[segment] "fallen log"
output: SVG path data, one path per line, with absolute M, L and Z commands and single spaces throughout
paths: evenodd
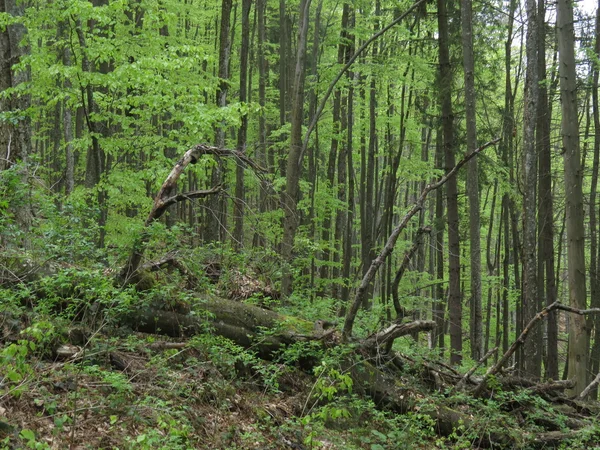
M 348 369 L 354 382 L 355 390 L 371 397 L 376 406 L 403 414 L 414 412 L 430 417 L 435 423 L 436 433 L 443 436 L 450 436 L 462 427 L 471 430 L 474 426 L 474 419 L 468 414 L 433 401 L 424 403 L 424 394 L 416 392 L 400 383 L 396 377 L 385 372 L 376 367 L 368 361 L 364 360 L 353 364 Z M 503 433 L 482 433 L 480 438 L 473 443 L 477 447 L 503 446 L 507 448 L 516 448 L 518 436 L 508 430 Z
M 282 315 L 275 312 L 254 306 L 217 297 L 211 297 L 196 305 L 194 315 L 186 315 L 171 311 L 166 311 L 150 308 L 143 308 L 120 318 L 120 322 L 136 331 L 165 335 L 173 337 L 191 337 L 207 330 L 229 339 L 243 347 L 255 349 L 260 357 L 269 360 L 285 345 L 300 341 L 317 340 L 322 339 L 322 334 L 314 323 Z M 263 330 L 271 330 L 267 335 Z
M 339 331 L 335 329 L 324 330 L 322 324 L 289 317 L 251 305 L 214 297 L 200 304 L 193 316 L 147 308 L 121 318 L 123 323 L 138 331 L 168 335 L 174 337 L 189 337 L 206 330 L 229 339 L 242 347 L 254 350 L 262 359 L 271 360 L 286 346 L 296 342 L 319 341 L 326 347 L 338 345 L 340 341 Z M 362 341 L 355 342 L 358 358 L 348 360 L 346 369 L 353 381 L 353 389 L 371 398 L 378 407 L 401 413 L 417 412 L 431 418 L 435 423 L 436 431 L 441 435 L 449 436 L 462 426 L 468 428 L 474 424 L 469 415 L 434 401 L 423 403 L 425 395 L 399 383 L 397 365 L 391 364 L 381 368 L 376 364 L 381 361 L 365 350 L 377 349 L 388 340 L 419 330 L 428 330 L 434 325 L 426 320 L 400 325 L 396 324 Z M 476 444 L 480 446 L 501 445 L 511 446 L 515 444 L 514 437 L 509 434 L 499 435 L 491 433 Z M 308 370 L 321 362 L 313 358 L 306 358 L 298 362 L 301 369 Z M 260 330 L 271 330 L 267 334 Z

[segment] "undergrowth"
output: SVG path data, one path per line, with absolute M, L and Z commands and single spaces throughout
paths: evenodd
M 409 338 L 401 339 L 396 348 L 415 364 L 406 365 L 397 387 L 416 393 L 417 402 L 411 410 L 400 414 L 372 401 L 365 386 L 355 386 L 351 374 L 358 360 L 354 347 L 341 345 L 326 349 L 317 341 L 300 342 L 287 346 L 272 362 L 263 361 L 253 352 L 213 333 L 209 324 L 198 335 L 171 348 L 158 345 L 164 339 L 119 327 L 117 317 L 168 297 L 173 304 L 165 304 L 166 308 L 183 307 L 193 315 L 204 298 L 182 288 L 177 277 L 148 291 L 117 287 L 101 268 L 81 269 L 67 267 L 30 283 L 0 289 L 3 307 L 0 317 L 2 336 L 0 351 L 0 448 L 179 449 L 321 449 L 473 448 L 501 440 L 497 436 L 508 435 L 528 449 L 528 436 L 515 436 L 521 429 L 535 435 L 550 418 L 558 431 L 568 430 L 570 419 L 555 406 L 526 391 L 503 391 L 498 384 L 489 398 L 475 399 L 468 394 L 433 390 L 423 381 L 422 364 L 437 357 Z M 470 419 L 441 438 L 434 412 L 441 406 L 467 414 Z M 336 316 L 332 300 L 322 300 L 301 311 L 284 304 L 279 310 L 314 320 Z M 561 447 L 566 449 L 591 448 L 598 440 L 599 428 L 589 427 Z M 66 358 L 60 355 L 59 348 L 72 344 L 77 351 Z M 377 325 L 364 320 L 360 325 L 364 334 Z M 305 360 L 317 361 L 310 372 L 301 369 Z M 273 330 L 263 330 L 266 338 Z

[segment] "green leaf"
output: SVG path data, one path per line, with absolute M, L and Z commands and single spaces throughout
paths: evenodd
M 22 378 L 23 378 L 21 374 L 15 371 L 9 371 L 7 374 L 7 378 L 12 381 L 14 382 L 18 382 L 22 380 Z
M 35 434 L 32 430 L 28 429 L 23 429 L 22 431 L 21 429 L 20 436 L 24 439 L 30 441 L 35 441 Z

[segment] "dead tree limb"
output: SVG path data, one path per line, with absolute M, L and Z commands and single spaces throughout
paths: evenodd
M 398 292 L 399 284 L 411 260 L 419 248 L 422 244 L 422 238 L 425 233 L 431 233 L 431 227 L 421 227 L 418 231 L 414 242 L 412 246 L 405 254 L 400 267 L 397 272 L 392 285 L 392 291 L 393 303 L 396 314 L 396 320 L 402 320 L 406 314 L 405 308 L 400 304 Z
M 178 260 L 175 253 L 169 253 L 159 260 L 149 262 L 140 266 L 139 270 L 142 271 L 156 272 L 161 270 L 166 267 L 171 267 L 177 270 L 187 281 L 188 287 L 198 286 L 199 282 L 198 277 L 187 269 L 187 268 L 182 262 Z
M 583 310 L 564 305 L 558 302 L 554 302 L 543 309 L 535 315 L 525 327 L 520 335 L 497 363 L 488 370 L 483 379 L 477 387 L 474 393 L 475 396 L 479 396 L 486 389 L 488 377 L 495 375 L 510 358 L 519 347 L 523 345 L 529 333 L 530 333 L 534 326 L 551 312 L 556 309 L 562 310 L 580 315 L 584 315 L 596 313 L 600 313 L 600 308 L 595 308 Z
M 373 260 L 367 272 L 364 276 L 358 288 L 352 304 L 346 316 L 343 331 L 343 340 L 347 341 L 351 338 L 353 326 L 357 313 L 367 291 L 368 286 L 374 278 L 378 270 L 393 250 L 400 233 L 405 229 L 409 222 L 417 213 L 423 209 L 425 200 L 430 192 L 442 186 L 451 178 L 472 158 L 488 147 L 499 142 L 501 138 L 497 138 L 476 149 L 471 153 L 467 155 L 455 165 L 455 167 L 437 181 L 427 185 L 415 203 L 392 232 L 380 254 Z
M 487 352 L 474 366 L 470 369 L 465 374 L 453 388 L 451 393 L 458 389 L 462 388 L 466 382 L 470 379 L 471 376 L 487 359 L 498 351 L 498 347 L 495 347 Z
M 418 0 L 413 3 L 405 12 L 397 17 L 390 23 L 365 41 L 354 53 L 332 81 L 329 85 L 308 127 L 302 143 L 302 147 L 298 161 L 298 164 L 301 165 L 304 154 L 307 150 L 310 137 L 315 128 L 317 123 L 325 108 L 328 100 L 333 92 L 335 87 L 342 77 L 349 69 L 359 56 L 376 40 L 393 27 L 398 24 L 403 20 L 411 13 L 420 7 L 426 4 L 427 0 Z
M 198 144 L 188 150 L 175 165 L 163 183 L 154 200 L 153 206 L 144 224 L 144 229 L 134 245 L 127 262 L 118 275 L 118 281 L 122 284 L 136 281 L 136 274 L 140 265 L 146 245 L 150 237 L 147 231 L 149 226 L 163 215 L 168 207 L 178 202 L 217 194 L 222 191 L 222 186 L 216 186 L 208 190 L 201 190 L 172 195 L 177 185 L 178 180 L 188 165 L 196 163 L 203 155 L 211 155 L 217 157 L 233 157 L 241 164 L 249 166 L 259 175 L 268 172 L 242 152 L 235 150 L 225 149 L 202 144 Z
M 402 324 L 394 324 L 384 329 L 369 337 L 363 342 L 362 347 L 370 349 L 375 349 L 394 341 L 396 338 L 413 333 L 423 331 L 431 331 L 435 326 L 435 321 L 413 321 L 413 322 Z
M 600 373 L 598 373 L 592 382 L 583 390 L 579 396 L 582 399 L 586 398 L 594 387 L 600 382 Z

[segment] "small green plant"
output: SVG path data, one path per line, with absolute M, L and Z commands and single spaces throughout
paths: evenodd
M 24 429 L 19 433 L 19 437 L 25 441 L 26 446 L 30 449 L 41 450 L 50 449 L 51 447 L 46 443 L 38 441 L 35 434 L 32 430 L 28 429 Z
M 19 340 L 18 342 L 10 344 L 0 350 L 0 374 L 2 377 L 0 384 L 0 398 L 8 394 L 19 397 L 22 392 L 27 389 L 26 380 L 34 372 L 27 358 L 30 353 L 36 349 L 35 343 L 28 340 Z

